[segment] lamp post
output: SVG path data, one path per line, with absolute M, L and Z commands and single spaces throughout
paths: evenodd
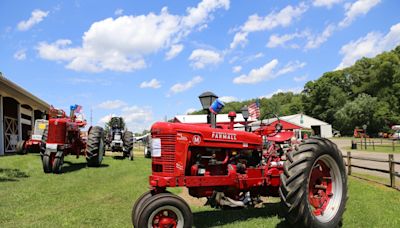
M 205 92 L 200 95 L 199 94 L 199 98 L 203 108 L 203 110 L 207 110 L 207 123 L 210 124 L 211 122 L 211 113 L 209 109 L 209 108 L 214 101 L 218 98 L 218 96 L 211 92 L 207 91 L 208 92 Z M 215 116 L 214 113 L 213 115 Z
M 247 131 L 248 125 L 247 121 L 249 117 L 249 113 L 248 108 L 249 107 L 245 106 L 241 108 L 241 112 L 243 117 L 245 121 L 245 131 Z

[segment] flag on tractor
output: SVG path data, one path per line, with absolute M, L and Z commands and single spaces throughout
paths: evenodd
M 260 115 L 260 103 L 259 99 L 256 99 L 256 101 L 248 106 L 249 114 L 252 119 L 259 119 Z
M 74 104 L 76 105 L 71 105 L 70 107 L 71 111 L 74 111 L 74 113 L 80 113 L 82 109 L 82 106 L 80 105 Z

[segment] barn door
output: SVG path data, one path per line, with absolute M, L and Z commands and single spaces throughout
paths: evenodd
M 4 136 L 5 150 L 6 154 L 8 152 L 15 152 L 15 148 L 18 141 L 18 123 L 17 119 L 10 117 L 5 116 L 4 119 Z

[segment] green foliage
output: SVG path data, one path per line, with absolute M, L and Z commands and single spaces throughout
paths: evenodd
M 333 124 L 333 127 L 342 131 L 342 134 L 351 134 L 356 126 L 368 125 L 368 133 L 375 134 L 381 131 L 387 132 L 391 125 L 400 123 L 400 46 L 394 50 L 389 52 L 385 52 L 373 58 L 363 58 L 357 61 L 353 66 L 340 70 L 325 73 L 322 77 L 315 81 L 308 82 L 305 86 L 302 98 L 304 106 L 305 113 L 312 116 Z
M 117 125 L 119 125 L 121 129 L 125 130 L 126 126 L 124 119 L 121 117 L 112 117 L 105 125 L 105 135 L 108 135 L 112 126 Z
M 303 105 L 302 100 L 300 94 L 295 94 L 291 92 L 287 92 L 285 93 L 281 92 L 281 93 L 274 94 L 271 98 L 260 98 L 260 106 L 261 117 L 263 117 L 269 113 L 274 113 L 280 115 L 290 115 L 299 113 L 303 111 Z M 241 109 L 246 105 L 248 106 L 255 102 L 255 98 L 250 100 L 240 101 L 226 103 L 220 114 L 226 114 L 230 112 L 230 111 L 234 111 L 241 114 Z M 204 114 L 208 113 L 204 110 L 200 110 L 193 112 L 189 114 Z

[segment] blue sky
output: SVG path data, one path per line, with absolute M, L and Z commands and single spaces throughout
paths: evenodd
M 400 44 L 400 2 L 395 0 L 332 0 L 286 1 L 282 0 L 254 1 L 207 0 L 199 1 L 100 1 L 32 1 L 12 0 L 0 2 L 0 70 L 5 76 L 56 107 L 66 109 L 72 104 L 81 104 L 88 120 L 91 108 L 93 112 L 93 124 L 102 124 L 110 115 L 123 115 L 131 130 L 138 132 L 149 127 L 153 122 L 201 108 L 197 96 L 205 91 L 213 91 L 225 101 L 241 100 L 268 96 L 280 91 L 300 92 L 306 81 L 317 79 L 325 72 L 349 66 L 363 56 L 371 57 L 381 52 L 391 49 Z

